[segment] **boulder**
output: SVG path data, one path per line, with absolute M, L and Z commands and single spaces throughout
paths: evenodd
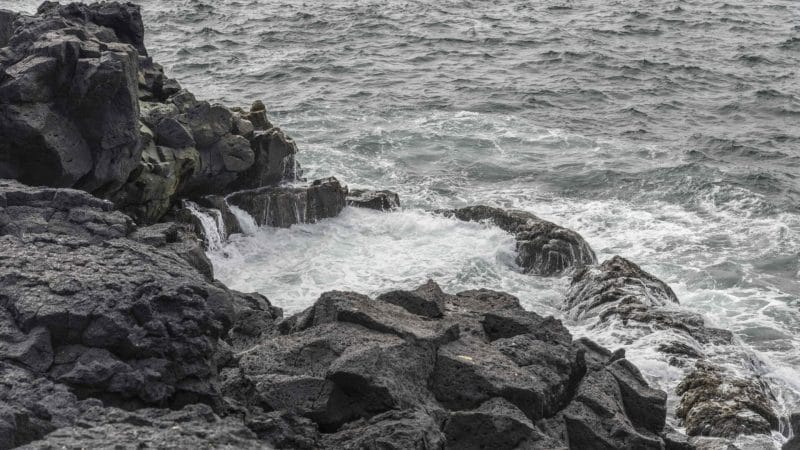
M 391 191 L 385 190 L 374 191 L 370 190 L 354 189 L 349 191 L 347 199 L 347 205 L 357 207 L 371 209 L 382 211 L 390 211 L 400 208 L 400 200 L 398 194 Z
M 758 378 L 744 378 L 727 373 L 724 369 L 705 362 L 698 362 L 693 370 L 679 384 L 676 391 L 681 397 L 680 402 L 676 409 L 676 415 L 683 420 L 689 436 L 705 436 L 735 438 L 740 435 L 769 434 L 778 428 L 778 418 L 770 402 L 771 395 L 768 386 Z
M 377 300 L 397 305 L 414 314 L 432 318 L 439 318 L 444 315 L 445 307 L 445 302 L 448 296 L 441 289 L 433 280 L 429 280 L 426 284 L 413 291 L 394 291 L 388 292 L 377 297 Z
M 454 210 L 441 211 L 447 216 L 451 216 L 464 221 L 489 222 L 515 236 L 517 243 L 517 264 L 527 273 L 547 276 L 560 274 L 572 269 L 577 269 L 596 263 L 596 257 L 592 249 L 578 233 L 543 220 L 528 212 L 517 210 L 507 210 L 485 206 L 473 206 Z
M 790 417 L 790 424 L 793 436 L 783 445 L 782 450 L 795 450 L 800 449 L 800 412 L 794 412 Z
M 14 32 L 14 23 L 19 15 L 12 11 L 0 9 L 0 48 L 5 47 L 10 39 Z
M 410 409 L 406 410 L 394 410 L 375 416 L 368 420 L 362 419 L 343 426 L 341 430 L 336 433 L 325 435 L 323 447 L 334 449 L 365 449 L 370 448 L 392 450 L 424 450 L 441 448 L 445 445 L 446 439 L 437 422 L 428 414 L 424 411 L 419 409 Z
M 607 317 L 615 313 L 618 307 L 634 304 L 639 304 L 648 309 L 679 303 L 675 294 L 667 284 L 645 271 L 634 263 L 619 256 L 615 256 L 599 265 L 586 267 L 576 273 L 573 277 L 564 307 L 572 318 L 579 319 L 596 316 Z
M 347 187 L 341 185 L 334 177 L 321 180 L 316 180 L 306 188 L 294 187 L 269 187 L 236 192 L 227 197 L 228 203 L 243 210 L 253 217 L 257 224 L 270 226 L 287 228 L 294 224 L 307 223 L 314 223 L 324 218 L 336 217 L 344 208 L 347 191 Z
M 232 184 L 230 190 L 236 190 L 251 189 L 266 186 L 274 186 L 285 181 L 301 181 L 302 172 L 295 158 L 298 150 L 294 141 L 286 136 L 284 132 L 277 128 L 272 128 L 262 132 L 256 132 L 251 142 L 251 146 L 254 153 L 254 160 L 250 168 L 242 172 Z

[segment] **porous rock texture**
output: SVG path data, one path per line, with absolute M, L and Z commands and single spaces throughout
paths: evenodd
M 451 210 L 439 211 L 447 216 L 451 216 L 464 221 L 489 222 L 515 236 L 517 255 L 516 262 L 527 273 L 546 276 L 561 274 L 570 270 L 597 263 L 595 253 L 588 244 L 578 233 L 541 219 L 528 212 L 519 210 L 510 210 L 480 205 Z
M 412 292 L 395 291 L 376 300 L 356 293 L 334 291 L 323 294 L 312 307 L 280 323 L 280 335 L 270 336 L 238 353 L 238 368 L 227 371 L 223 392 L 235 401 L 235 407 L 256 415 L 278 410 L 303 418 L 319 432 L 301 448 L 441 448 L 464 449 L 493 448 L 665 448 L 662 436 L 666 415 L 666 393 L 650 388 L 635 367 L 622 357 L 585 340 L 574 341 L 559 321 L 524 311 L 515 297 L 501 292 L 477 290 L 448 295 L 431 281 Z M 436 306 L 420 308 L 423 299 Z M 265 434 L 267 442 L 280 446 Z
M 231 344 L 247 322 L 259 319 L 271 323 L 281 314 L 258 294 L 241 294 L 213 281 L 198 241 L 174 224 L 137 229 L 130 217 L 113 210 L 113 204 L 77 190 L 29 187 L 14 181 L 0 180 L 0 361 L 2 365 L 0 387 L 0 448 L 8 448 L 37 439 L 55 429 L 76 424 L 75 399 L 98 398 L 108 407 L 137 408 L 148 406 L 175 407 L 202 402 L 220 410 L 224 401 L 218 384 L 218 370 L 231 360 Z
M 77 188 L 109 200 L 141 224 L 158 222 L 180 198 L 192 198 L 278 184 L 299 179 L 300 169 L 294 158 L 297 148 L 293 141 L 268 121 L 263 103 L 257 100 L 250 111 L 231 109 L 199 100 L 163 74 L 163 69 L 148 56 L 144 44 L 144 29 L 138 5 L 106 2 L 87 5 L 44 2 L 33 17 L 3 11 L 0 18 L 0 178 L 14 178 L 26 184 Z
M 593 328 L 598 330 L 617 327 L 624 329 L 630 343 L 639 340 L 667 356 L 671 365 L 684 370 L 685 377 L 675 391 L 681 397 L 675 415 L 682 420 L 689 436 L 707 436 L 733 439 L 740 435 L 769 434 L 778 428 L 778 419 L 771 403 L 772 396 L 768 385 L 756 376 L 745 378 L 706 360 L 707 349 L 718 345 L 735 346 L 733 335 L 729 331 L 707 327 L 701 315 L 674 308 L 678 303 L 678 298 L 667 284 L 625 258 L 615 256 L 599 265 L 585 267 L 574 274 L 563 307 L 567 315 L 574 319 L 591 321 Z M 750 356 L 743 353 L 742 359 L 745 363 Z

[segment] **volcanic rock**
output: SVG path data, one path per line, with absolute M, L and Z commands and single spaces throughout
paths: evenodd
M 350 206 L 372 209 L 382 211 L 388 211 L 400 208 L 400 200 L 398 194 L 394 192 L 386 190 L 373 191 L 369 190 L 354 189 L 349 192 L 346 203 Z
M 485 206 L 474 206 L 454 210 L 442 211 L 446 216 L 451 216 L 465 221 L 490 222 L 507 232 L 515 236 L 517 243 L 517 264 L 527 273 L 546 276 L 560 274 L 570 269 L 579 268 L 596 263 L 596 257 L 592 249 L 578 233 L 543 220 L 528 212 L 517 210 L 506 210 Z

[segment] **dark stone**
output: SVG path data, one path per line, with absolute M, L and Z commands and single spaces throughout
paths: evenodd
M 461 450 L 476 450 L 493 448 L 502 449 L 545 448 L 555 448 L 564 447 L 549 437 L 540 432 L 534 424 L 523 414 L 521 410 L 506 400 L 499 398 L 495 398 L 484 402 L 478 409 L 453 412 L 444 429 L 447 439 L 446 449 Z
M 783 445 L 782 450 L 796 450 L 800 449 L 800 412 L 794 412 L 790 417 L 790 424 L 793 435 L 794 436 L 790 439 Z
M 587 267 L 574 274 L 564 307 L 574 319 L 597 316 L 606 317 L 615 313 L 618 307 L 638 303 L 649 309 L 679 303 L 677 298 L 669 286 L 657 278 L 641 269 L 638 265 L 617 255 L 598 266 Z
M 416 409 L 390 411 L 375 416 L 368 420 L 362 419 L 345 425 L 336 433 L 324 436 L 324 448 L 347 449 L 425 450 L 442 448 L 445 444 L 445 438 L 436 421 L 424 411 Z
M 308 188 L 286 187 L 269 187 L 237 192 L 227 197 L 228 203 L 240 208 L 252 216 L 258 225 L 263 225 L 288 228 L 292 225 L 302 223 L 314 223 L 325 218 L 335 217 L 344 209 L 347 192 L 347 187 L 341 185 L 334 177 L 315 181 Z
M 445 302 L 448 296 L 441 289 L 433 280 L 429 280 L 426 284 L 421 286 L 414 291 L 394 291 L 388 292 L 377 297 L 377 300 L 397 305 L 414 314 L 434 318 L 438 318 L 444 316 Z
M 185 125 L 181 124 L 176 118 L 168 117 L 159 121 L 154 130 L 156 143 L 158 145 L 175 148 L 194 147 L 196 144 L 192 135 Z
M 488 221 L 516 237 L 517 245 L 517 264 L 527 273 L 546 276 L 560 274 L 571 269 L 577 269 L 596 263 L 596 257 L 592 249 L 578 233 L 543 220 L 528 212 L 516 210 L 506 210 L 485 206 L 474 206 L 454 210 L 442 211 L 445 215 L 455 217 L 460 220 L 481 222 Z
M 680 402 L 676 409 L 676 415 L 683 420 L 689 436 L 705 436 L 735 438 L 740 435 L 769 434 L 779 426 L 778 418 L 770 403 L 771 394 L 766 383 L 756 377 L 744 378 L 729 374 L 722 368 L 703 362 L 698 362 L 693 370 L 681 382 L 675 391 L 681 396 Z
M 239 295 L 218 284 L 212 284 L 174 249 L 176 236 L 169 228 L 133 233 L 131 237 L 159 244 L 158 248 L 127 238 L 134 230 L 131 219 L 118 212 L 111 212 L 112 204 L 74 190 L 27 187 L 14 182 L 1 181 L 0 188 L 0 308 L 14 317 L 0 315 L 7 339 L 2 341 L 0 357 L 17 361 L 42 376 L 66 385 L 82 397 L 98 397 L 108 403 L 127 407 L 148 404 L 180 406 L 187 403 L 204 402 L 217 406 L 222 401 L 216 381 L 220 344 L 237 318 L 235 304 Z M 163 239 L 153 236 L 163 232 Z
M 391 191 L 385 190 L 374 191 L 368 190 L 354 189 L 349 192 L 346 203 L 350 206 L 372 209 L 382 211 L 388 211 L 400 208 L 400 200 L 398 194 Z
M 10 39 L 14 32 L 14 23 L 18 17 L 18 14 L 12 11 L 0 9 L 0 48 L 5 47 Z
M 251 189 L 266 186 L 274 186 L 284 181 L 298 181 L 302 174 L 295 159 L 297 148 L 296 144 L 279 129 L 273 128 L 267 131 L 257 133 L 250 143 L 254 153 L 254 162 L 250 168 L 243 172 L 231 186 L 232 190 Z

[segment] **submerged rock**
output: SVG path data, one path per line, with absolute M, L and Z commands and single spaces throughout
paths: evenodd
M 370 190 L 353 189 L 349 191 L 347 198 L 347 204 L 350 206 L 372 209 L 382 211 L 388 211 L 400 208 L 400 200 L 398 194 L 391 191 L 385 190 L 374 191 Z
M 516 210 L 507 210 L 485 206 L 473 206 L 454 210 L 442 211 L 445 215 L 452 216 L 465 221 L 489 221 L 505 231 L 514 235 L 517 242 L 517 264 L 527 273 L 546 276 L 560 274 L 568 270 L 596 263 L 596 257 L 592 249 L 578 233 L 543 220 L 528 212 Z

